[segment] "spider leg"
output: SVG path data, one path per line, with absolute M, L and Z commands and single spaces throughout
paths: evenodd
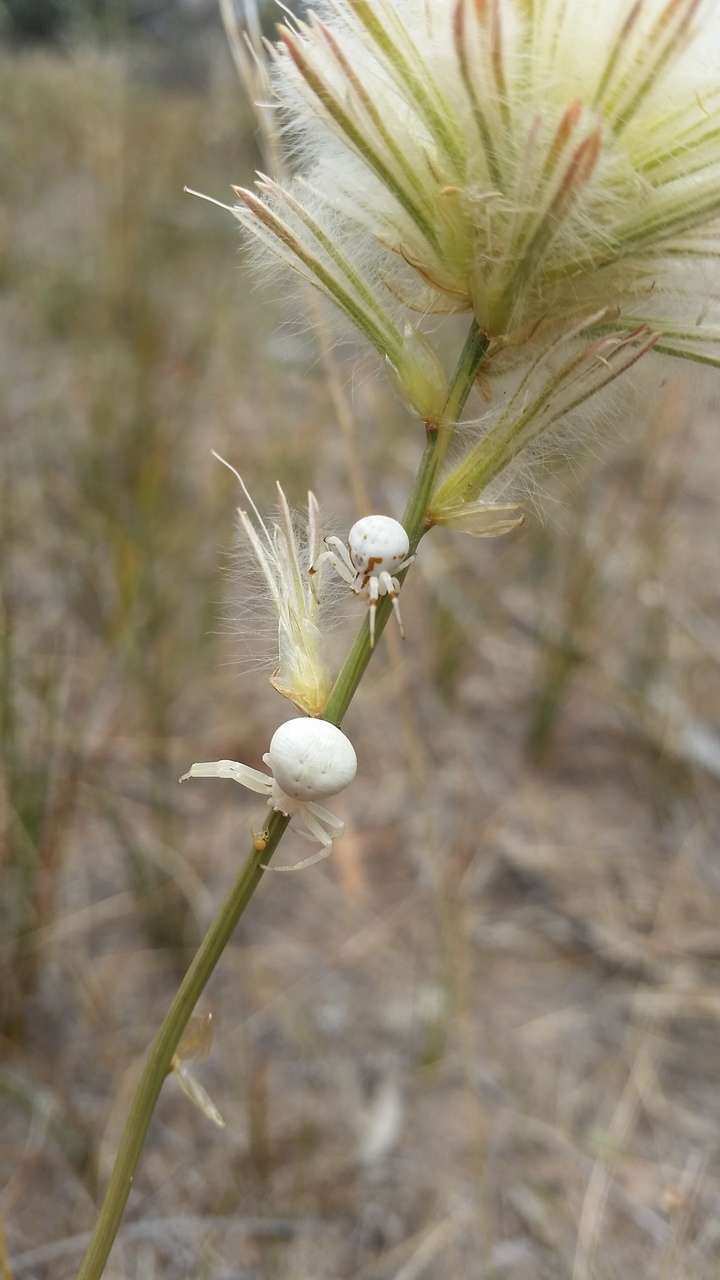
M 385 570 L 380 576 L 382 594 L 386 594 L 390 597 L 393 609 L 398 625 L 401 637 L 404 639 L 405 635 L 398 598 L 400 583 Z
M 308 801 L 306 804 L 306 808 L 309 813 L 315 817 L 325 826 L 331 829 L 337 834 L 332 838 L 337 838 L 344 830 L 344 822 L 334 814 L 324 807 L 316 802 Z
M 302 860 L 295 864 L 280 865 L 276 866 L 272 864 L 261 864 L 264 870 L 279 872 L 294 872 L 303 870 L 325 859 L 330 855 L 331 847 L 329 846 Z
M 318 842 L 325 848 L 330 849 L 334 837 L 332 833 L 326 830 L 318 815 L 309 812 L 307 804 L 304 804 L 299 820 L 295 828 L 298 834 L 304 838 L 314 842 Z
M 320 843 L 322 848 L 311 856 L 295 864 L 275 866 L 269 863 L 265 869 L 286 872 L 299 871 L 313 865 L 329 856 L 332 849 L 333 836 L 324 830 L 318 817 L 304 809 L 302 815 L 301 821 L 296 824 L 294 828 L 299 836 L 314 843 Z
M 358 572 L 353 562 L 347 545 L 337 536 L 330 535 L 324 539 L 326 546 L 335 552 L 342 561 L 345 566 L 354 578 Z
M 375 632 L 376 612 L 378 599 L 380 592 L 380 584 L 377 576 L 370 576 L 367 588 L 369 599 L 369 622 L 370 644 L 371 649 L 374 649 L 375 639 Z
M 348 567 L 343 559 L 332 550 L 326 550 L 319 555 L 309 569 L 309 575 L 314 576 L 323 562 L 327 562 L 333 567 L 335 571 L 348 585 L 352 586 L 356 577 L 356 571 Z
M 213 777 L 230 779 L 253 791 L 267 796 L 271 793 L 273 779 L 265 774 L 241 763 L 228 760 L 222 760 L 213 762 L 202 762 L 193 764 L 188 772 L 180 778 L 180 783 L 190 778 L 205 777 Z
M 401 564 L 397 566 L 396 572 L 399 572 L 405 570 L 413 564 L 417 557 L 415 553 L 404 560 Z

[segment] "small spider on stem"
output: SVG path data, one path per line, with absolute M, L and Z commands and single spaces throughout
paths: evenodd
M 379 598 L 386 595 L 390 597 L 401 635 L 405 636 L 398 597 L 400 583 L 395 575 L 409 567 L 417 557 L 409 554 L 410 544 L 407 532 L 397 520 L 383 515 L 370 515 L 357 521 L 350 529 L 347 546 L 339 537 L 329 536 L 324 539 L 327 549 L 318 556 L 308 571 L 314 575 L 324 561 L 328 562 L 356 594 L 366 594 L 369 601 L 370 646 L 374 648 L 376 611 Z
M 297 871 L 313 865 L 330 854 L 334 840 L 344 832 L 344 822 L 316 801 L 338 794 L 354 779 L 357 767 L 355 751 L 346 735 L 337 727 L 321 719 L 302 717 L 286 721 L 273 734 L 268 751 L 262 757 L 271 775 L 236 761 L 224 760 L 194 763 L 180 781 L 198 777 L 214 777 L 230 779 L 251 790 L 267 797 L 267 804 L 274 811 L 295 819 L 294 828 L 302 837 L 321 846 L 320 851 L 291 866 L 272 866 L 275 871 Z M 267 844 L 254 835 L 254 848 L 261 853 Z

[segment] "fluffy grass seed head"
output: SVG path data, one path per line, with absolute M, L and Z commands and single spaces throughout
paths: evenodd
M 541 326 L 575 330 L 581 317 L 599 313 L 597 336 L 639 334 L 637 350 L 651 332 L 656 352 L 720 364 L 720 330 L 706 279 L 720 256 L 720 90 L 717 75 L 718 0 L 405 0 L 323 0 L 305 21 L 289 18 L 273 51 L 273 80 L 295 156 L 297 176 L 284 187 L 261 176 L 255 192 L 239 189 L 236 215 L 264 245 L 333 299 L 392 365 L 411 402 L 425 418 L 435 416 L 444 394 L 443 369 L 421 326 L 425 317 L 468 311 L 491 338 L 490 369 L 520 357 Z
M 479 499 L 499 477 L 506 492 L 508 478 L 527 489 L 528 482 L 550 460 L 568 456 L 585 436 L 594 444 L 607 424 L 626 417 L 638 395 L 631 379 L 625 376 L 658 344 L 659 338 L 643 324 L 623 334 L 612 330 L 612 315 L 605 310 L 585 315 L 574 328 L 547 336 L 539 333 L 521 368 L 510 372 L 503 396 L 489 406 L 475 429 L 476 442 L 464 451 L 432 494 L 428 524 L 448 525 L 486 537 L 509 531 L 502 526 L 504 512 L 512 523 L 516 508 L 498 507 L 498 528 L 492 514 L 495 509 Z M 587 413 L 588 402 L 600 396 L 592 414 Z
M 306 518 L 299 528 L 291 512 L 283 489 L 278 482 L 279 512 L 278 519 L 267 522 L 263 519 L 242 478 L 233 466 L 213 451 L 213 455 L 234 474 L 241 486 L 248 508 L 237 508 L 240 530 L 250 549 L 260 574 L 265 594 L 277 619 L 278 654 L 276 667 L 271 679 L 272 686 L 308 716 L 318 716 L 323 710 L 332 685 L 332 676 L 324 655 L 323 636 L 326 630 L 321 624 L 323 578 L 320 574 L 310 575 L 309 570 L 320 550 L 320 518 L 319 505 L 313 493 L 308 491 Z

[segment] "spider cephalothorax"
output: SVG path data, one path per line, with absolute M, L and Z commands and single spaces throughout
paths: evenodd
M 395 574 L 407 568 L 416 557 L 409 554 L 410 545 L 407 533 L 401 524 L 393 518 L 382 515 L 371 515 L 358 520 L 350 529 L 347 545 L 338 537 L 325 537 L 326 550 L 317 559 L 311 567 L 310 573 L 316 573 L 322 562 L 327 561 L 356 594 L 366 594 L 369 600 L 370 613 L 369 620 L 371 646 L 374 646 L 376 609 L 379 597 L 390 596 L 401 634 L 404 634 L 397 595 L 401 586 Z

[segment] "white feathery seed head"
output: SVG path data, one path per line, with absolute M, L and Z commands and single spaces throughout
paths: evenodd
M 422 325 L 425 317 L 467 311 L 489 337 L 488 372 L 517 363 L 542 328 L 549 343 L 581 328 L 585 352 L 596 342 L 616 367 L 647 350 L 720 365 L 718 299 L 709 282 L 720 259 L 720 165 L 719 0 L 338 0 L 323 0 L 303 21 L 288 17 L 273 53 L 273 81 L 297 175 L 284 187 L 261 175 L 256 192 L 238 189 L 236 215 L 263 244 L 331 298 L 391 365 L 408 399 L 424 418 L 437 416 L 446 390 L 442 366 Z
M 309 572 L 320 552 L 320 510 L 315 494 L 308 492 L 306 517 L 300 522 L 294 519 L 282 487 L 278 482 L 279 513 L 277 519 L 267 521 L 262 517 L 241 476 L 231 464 L 213 450 L 213 455 L 234 474 L 241 486 L 248 507 L 237 508 L 240 531 L 250 550 L 260 575 L 265 598 L 270 604 L 277 619 L 278 662 L 271 678 L 272 686 L 308 716 L 318 716 L 324 708 L 332 683 L 332 676 L 324 654 L 323 638 L 326 628 L 321 626 L 323 575 Z
M 512 509 L 500 507 L 497 533 L 488 506 L 479 499 L 486 489 L 521 458 L 521 468 L 513 468 L 513 481 L 524 464 L 524 478 L 544 460 L 573 452 L 571 447 L 590 433 L 595 441 L 602 435 L 603 418 L 626 418 L 637 393 L 631 379 L 624 377 L 658 344 L 658 336 L 642 325 L 626 333 L 612 331 L 613 312 L 601 311 L 585 315 L 574 328 L 545 336 L 542 329 L 527 350 L 523 366 L 510 371 L 503 395 L 491 404 L 475 428 L 476 442 L 454 463 L 433 493 L 428 518 L 430 523 L 449 525 L 483 537 L 504 533 L 503 512 L 512 520 Z M 602 396 L 600 407 L 587 414 L 589 400 Z

